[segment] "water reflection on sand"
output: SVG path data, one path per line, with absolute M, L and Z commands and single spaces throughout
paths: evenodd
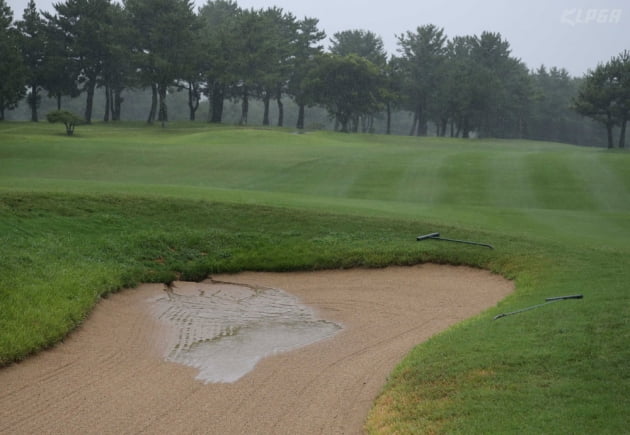
M 197 379 L 206 382 L 234 382 L 252 370 L 262 358 L 302 347 L 332 336 L 341 329 L 341 325 L 318 318 L 311 308 L 302 304 L 296 297 L 279 289 L 267 288 L 254 288 L 238 284 L 208 281 L 201 283 L 177 283 L 162 295 L 152 300 L 153 311 L 158 318 L 169 326 L 171 333 L 166 352 L 166 360 L 199 369 Z

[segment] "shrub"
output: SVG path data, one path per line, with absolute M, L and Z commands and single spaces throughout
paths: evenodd
M 83 123 L 83 119 L 79 116 L 69 111 L 65 110 L 56 110 L 49 112 L 46 116 L 47 120 L 51 123 L 63 123 L 65 126 L 67 135 L 72 136 L 74 132 L 75 125 Z

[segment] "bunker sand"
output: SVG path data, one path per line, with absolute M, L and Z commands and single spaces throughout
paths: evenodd
M 200 369 L 167 360 L 179 333 L 160 316 L 159 301 L 165 294 L 163 285 L 148 284 L 110 296 L 99 303 L 85 323 L 64 342 L 23 362 L 0 370 L 0 433 L 41 433 L 114 434 L 138 433 L 305 434 L 360 434 L 371 404 L 395 366 L 412 347 L 440 331 L 495 304 L 513 290 L 513 283 L 487 272 L 463 267 L 422 265 L 411 267 L 390 267 L 386 269 L 280 273 L 247 273 L 213 276 L 213 280 L 244 284 L 244 288 L 280 289 L 312 308 L 317 317 L 327 324 L 341 325 L 342 329 L 308 346 L 263 358 L 253 369 L 234 382 L 206 383 L 198 378 Z M 192 288 L 225 284 L 207 281 L 200 285 L 177 283 L 174 291 L 189 295 Z

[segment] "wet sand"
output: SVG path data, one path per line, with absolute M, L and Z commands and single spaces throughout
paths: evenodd
M 349 270 L 283 273 L 248 273 L 215 276 L 203 283 L 177 283 L 169 296 L 162 285 L 148 284 L 121 292 L 101 301 L 84 324 L 60 345 L 0 371 L 0 433 L 117 434 L 135 433 L 306 434 L 360 434 L 368 410 L 392 369 L 412 347 L 440 331 L 497 303 L 514 289 L 512 283 L 488 272 L 462 267 L 425 265 L 374 270 Z M 265 318 L 282 320 L 268 323 L 254 334 L 244 334 L 250 346 L 261 341 L 256 334 L 266 328 L 279 335 L 267 349 L 241 352 L 233 340 L 261 323 L 252 306 L 267 306 Z M 324 332 L 307 346 L 295 350 L 292 323 L 296 321 L 317 324 Z M 213 374 L 246 359 L 253 360 L 253 370 L 217 379 Z M 199 361 L 226 351 L 215 344 L 224 341 L 232 357 L 214 368 L 201 367 Z M 220 305 L 217 301 L 228 304 L 210 313 L 206 306 Z M 290 306 L 294 313 L 283 317 L 282 306 Z M 215 281 L 242 283 L 241 287 Z M 255 320 L 243 324 L 242 318 Z M 222 322 L 214 333 L 218 319 Z

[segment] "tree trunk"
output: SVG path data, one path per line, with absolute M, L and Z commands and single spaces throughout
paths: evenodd
M 469 138 L 469 126 L 468 119 L 466 118 L 463 120 L 463 124 L 461 128 L 462 132 L 462 137 L 465 138 Z
M 391 125 L 392 115 L 391 104 L 388 102 L 386 105 L 386 116 L 387 114 L 386 123 L 386 133 L 387 135 L 391 135 Z
M 349 133 L 348 125 L 349 121 L 347 120 L 339 120 L 340 130 L 341 132 L 345 133 Z
M 37 86 L 32 86 L 31 89 L 30 101 L 31 113 L 31 121 L 34 122 L 38 122 L 38 113 L 37 109 L 38 107 L 37 100 L 38 94 L 37 90 Z
M 360 119 L 359 116 L 353 116 L 351 119 L 351 130 L 353 133 L 357 133 L 359 128 L 359 123 Z
M 59 91 L 56 95 L 57 109 L 57 110 L 61 110 L 62 95 Z
M 301 130 L 304 129 L 305 115 L 305 104 L 299 104 L 298 109 L 298 115 L 296 127 Z
M 116 112 L 117 108 L 116 107 L 116 100 L 118 96 L 118 92 L 119 92 L 117 87 L 113 87 L 110 91 L 110 105 L 111 121 L 118 121 L 119 117 Z
M 219 99 L 218 98 L 218 103 L 215 107 L 216 111 L 215 121 L 214 122 L 218 123 L 222 123 L 222 118 L 224 109 L 225 93 L 225 89 L 223 88 L 221 92 L 221 95 Z
M 168 120 L 167 108 L 166 99 L 167 86 L 163 84 L 158 86 L 159 106 L 158 120 L 161 122 L 162 127 L 165 127 L 165 125 Z
M 428 131 L 427 122 L 427 121 L 423 110 L 421 106 L 418 110 L 419 111 L 418 120 L 418 125 L 417 136 L 426 136 Z
M 199 97 L 199 93 L 196 91 L 195 86 L 192 82 L 189 82 L 188 91 L 189 121 L 195 121 L 196 116 L 196 112 L 199 106 L 200 99 Z
M 215 94 L 213 94 L 213 99 L 212 110 L 213 112 L 211 122 L 216 123 L 221 123 L 222 119 L 224 103 L 224 89 L 222 88 Z
M 87 95 L 86 101 L 85 116 L 84 116 L 86 124 L 91 124 L 91 122 L 93 107 L 94 96 L 96 84 L 96 77 L 88 79 L 86 91 Z
M 607 112 L 607 120 L 605 124 L 606 126 L 607 132 L 607 136 L 608 148 L 610 149 L 614 148 L 613 135 L 613 130 L 614 124 L 612 114 L 609 112 Z
M 284 121 L 284 107 L 283 105 L 281 92 L 279 92 L 276 97 L 276 99 L 278 110 L 278 121 L 277 126 L 279 127 L 283 127 Z
M 157 99 L 158 101 L 157 92 L 158 94 L 157 85 L 153 83 L 152 83 L 151 87 L 152 93 L 151 105 L 147 121 L 147 123 L 152 124 L 155 120 L 156 113 L 157 109 Z
M 209 122 L 214 123 L 221 123 L 222 121 L 223 107 L 225 90 L 223 85 L 217 82 L 213 82 L 211 93 L 209 97 L 210 103 L 210 109 Z
M 111 105 L 112 121 L 120 121 L 121 117 L 121 107 L 123 99 L 121 98 L 122 88 L 117 87 L 112 91 Z
M 263 98 L 264 111 L 263 116 L 262 125 L 265 126 L 270 126 L 269 117 L 270 96 L 269 92 L 265 92 Z
M 414 113 L 414 118 L 412 124 L 411 130 L 410 131 L 409 136 L 414 136 L 416 131 L 417 126 L 419 119 L 419 114 L 417 110 L 415 110 Z
M 241 116 L 239 123 L 239 125 L 246 125 L 248 120 L 249 98 L 247 86 L 244 86 L 243 91 L 242 99 Z
M 105 87 L 105 107 L 104 122 L 109 122 L 110 118 L 111 95 L 111 90 L 110 88 L 107 84 Z
M 613 140 L 613 126 L 610 124 L 606 124 L 607 134 L 607 138 L 608 148 L 611 149 L 614 147 Z
M 371 115 L 360 116 L 362 133 L 372 133 L 374 119 L 375 118 Z
M 446 135 L 448 124 L 448 118 L 442 118 L 441 121 L 440 135 L 441 137 L 445 137 Z
M 627 122 L 627 118 L 623 118 L 621 124 L 621 128 L 619 140 L 619 148 L 625 148 L 626 127 Z

